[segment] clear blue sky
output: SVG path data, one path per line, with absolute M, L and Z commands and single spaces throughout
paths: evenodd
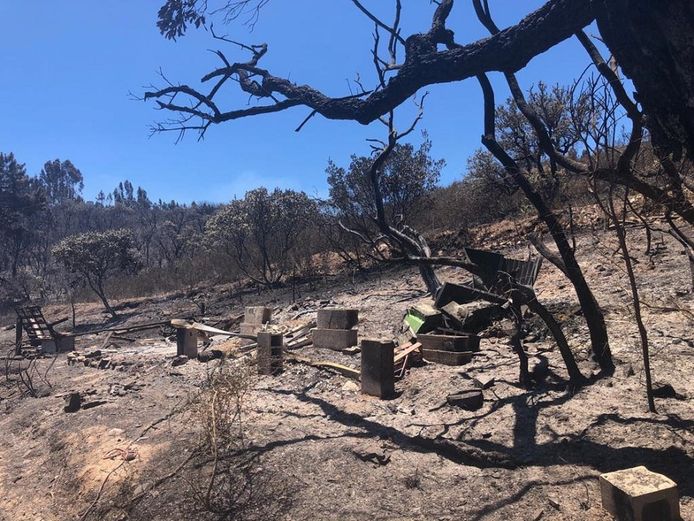
M 239 120 L 211 128 L 203 142 L 191 133 L 178 145 L 173 134 L 149 135 L 149 125 L 163 116 L 150 104 L 131 100 L 129 92 L 141 94 L 147 84 L 160 82 L 156 72 L 161 68 L 170 80 L 198 85 L 199 77 L 219 63 L 209 49 L 222 48 L 229 57 L 241 57 L 236 50 L 212 39 L 209 33 L 194 30 L 176 42 L 164 40 L 155 27 L 157 9 L 164 0 L 0 0 L 0 62 L 3 68 L 0 83 L 0 152 L 13 152 L 34 176 L 47 159 L 70 159 L 85 175 L 85 196 L 92 199 L 99 190 L 109 191 L 125 178 L 146 189 L 153 199 L 224 202 L 258 185 L 298 188 L 315 195 L 327 194 L 324 170 L 329 158 L 344 165 L 351 153 L 368 154 L 367 137 L 383 137 L 382 127 L 314 118 L 299 134 L 293 131 L 308 113 L 304 107 L 283 113 Z M 267 42 L 271 48 L 261 65 L 298 83 L 309 83 L 334 96 L 348 95 L 347 82 L 359 74 L 367 87 L 375 81 L 370 57 L 372 24 L 346 0 L 272 0 L 252 32 L 240 25 L 215 28 L 247 43 Z M 467 159 L 478 146 L 482 127 L 481 95 L 476 81 L 430 87 L 421 129 L 427 129 L 433 142 L 433 155 L 447 160 L 442 182 L 446 184 L 463 176 Z M 518 77 L 526 88 L 536 81 L 568 83 L 579 75 L 589 61 L 576 41 L 569 41 L 534 59 Z M 467 1 L 459 0 L 449 22 L 461 44 L 485 36 Z M 491 0 L 498 26 L 508 26 L 542 4 L 543 0 Z M 405 0 L 404 35 L 427 30 L 433 7 L 428 0 Z M 364 3 L 389 20 L 391 1 L 368 0 Z M 229 92 L 228 108 L 243 106 L 248 98 Z M 508 95 L 497 77 L 497 102 Z M 408 124 L 409 107 L 399 118 L 401 127 Z

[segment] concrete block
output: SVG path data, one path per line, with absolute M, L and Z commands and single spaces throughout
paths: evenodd
M 49 354 L 56 353 L 57 351 L 57 345 L 55 341 L 51 339 L 44 339 L 40 341 L 41 352 Z
M 184 355 L 189 358 L 196 358 L 198 353 L 198 335 L 197 330 L 190 328 L 176 328 L 177 356 Z
M 467 390 L 456 393 L 447 396 L 447 401 L 449 405 L 460 407 L 467 410 L 473 411 L 482 407 L 483 403 L 483 393 L 478 390 Z
M 460 352 L 426 349 L 422 349 L 422 354 L 423 358 L 430 362 L 453 366 L 459 366 L 468 363 L 472 360 L 473 353 L 469 351 L 464 351 Z
M 351 329 L 358 324 L 358 309 L 353 309 L 324 308 L 326 309 L 319 309 L 317 313 L 317 329 L 337 329 L 346 330 Z
M 275 375 L 280 373 L 283 368 L 283 348 L 284 338 L 282 334 L 266 332 L 260 332 L 258 335 L 257 360 L 258 368 L 258 374 L 263 375 Z
M 244 322 L 248 324 L 262 324 L 271 322 L 271 318 L 273 310 L 271 308 L 263 306 L 251 306 L 245 308 L 244 318 Z
M 479 351 L 480 340 L 479 336 L 470 334 L 464 335 L 449 335 L 427 334 L 419 334 L 416 339 L 422 344 L 423 349 L 459 352 L 467 351 L 471 352 L 475 351 Z
M 255 336 L 261 331 L 263 331 L 264 327 L 262 324 L 240 323 L 240 334 L 245 335 Z
M 57 338 L 56 339 L 56 347 L 58 352 L 69 352 L 74 351 L 75 347 L 75 337 L 71 336 L 62 336 Z
M 358 344 L 358 331 L 355 329 L 314 329 L 312 332 L 312 337 L 313 345 L 318 348 L 327 348 L 335 350 L 342 350 Z
M 361 341 L 361 389 L 362 393 L 378 397 L 383 399 L 392 397 L 395 391 L 394 386 L 394 341 L 370 340 L 366 339 Z
M 679 496 L 676 483 L 663 475 L 649 471 L 646 467 L 640 466 L 632 468 L 604 474 L 599 477 L 603 507 L 619 521 L 675 521 L 680 519 L 679 506 Z

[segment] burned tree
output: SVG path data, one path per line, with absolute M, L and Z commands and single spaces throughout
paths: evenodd
M 531 59 L 572 36 L 595 20 L 611 52 L 635 84 L 648 118 L 646 122 L 656 138 L 657 147 L 677 154 L 694 152 L 694 116 L 690 107 L 694 92 L 694 83 L 689 65 L 692 61 L 691 28 L 694 16 L 689 0 L 676 0 L 654 3 L 647 0 L 551 0 L 516 24 L 486 39 L 464 45 L 449 46 L 454 40 L 454 32 L 445 26 L 455 0 L 438 1 L 429 32 L 402 37 L 400 23 L 401 1 L 396 1 L 397 16 L 394 24 L 386 24 L 368 11 L 360 1 L 353 0 L 354 4 L 372 20 L 378 28 L 388 33 L 391 50 L 404 49 L 404 60 L 388 63 L 391 76 L 385 89 L 364 90 L 361 95 L 333 98 L 308 85 L 298 85 L 259 67 L 258 62 L 267 51 L 267 46 L 242 46 L 253 52 L 253 58 L 246 63 L 229 61 L 220 53 L 223 66 L 205 76 L 202 81 L 214 81 L 206 94 L 186 86 L 172 86 L 148 93 L 145 97 L 158 99 L 162 108 L 183 114 L 188 119 L 173 126 L 206 130 L 210 125 L 248 116 L 279 111 L 296 106 L 305 106 L 330 119 L 351 119 L 366 125 L 400 105 L 426 85 L 460 81 L 490 71 L 514 72 L 523 68 Z M 159 11 L 158 27 L 165 37 L 172 39 L 183 36 L 189 26 L 202 27 L 213 15 L 221 15 L 224 22 L 240 19 L 252 25 L 257 20 L 260 9 L 269 4 L 270 0 L 233 0 L 216 4 L 203 0 L 167 0 Z M 234 110 L 221 110 L 214 100 L 222 85 L 233 77 L 238 78 L 242 91 L 273 103 Z M 176 94 L 193 97 L 193 105 L 176 103 Z M 200 124 L 191 124 L 190 119 L 198 117 Z M 437 45 L 447 46 L 446 50 L 438 50 Z
M 317 214 L 316 204 L 303 192 L 275 189 L 272 193 L 264 188 L 259 188 L 246 193 L 244 199 L 234 200 L 209 219 L 206 228 L 206 235 L 227 251 L 237 268 L 256 283 L 269 287 L 276 287 L 292 268 L 292 256 L 300 238 Z
M 101 233 L 92 232 L 68 237 L 55 246 L 52 251 L 56 258 L 71 273 L 79 274 L 87 285 L 99 297 L 105 308 L 112 317 L 117 317 L 116 312 L 109 303 L 106 292 L 106 283 L 113 276 L 120 273 L 132 272 L 138 267 L 138 260 L 132 235 L 128 230 L 111 230 Z
M 398 132 L 394 125 L 392 114 L 383 120 L 388 129 L 387 141 L 371 140 L 379 144 L 372 145 L 373 157 L 352 157 L 348 171 L 331 162 L 327 169 L 331 203 L 336 210 L 340 226 L 346 232 L 356 237 L 370 247 L 372 259 L 387 260 L 391 255 L 411 257 L 431 257 L 431 251 L 424 237 L 408 224 L 407 216 L 411 206 L 436 184 L 443 162 L 432 160 L 429 155 L 431 144 L 427 139 L 417 151 L 409 144 L 404 145 L 397 142 L 412 132 L 422 113 L 405 132 Z M 419 269 L 428 291 L 435 297 L 441 284 L 429 264 L 419 263 Z

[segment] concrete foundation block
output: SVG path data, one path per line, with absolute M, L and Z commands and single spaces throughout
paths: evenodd
M 283 368 L 283 348 L 284 338 L 282 334 L 266 332 L 260 332 L 258 335 L 257 360 L 258 368 L 258 374 L 263 375 L 275 375 L 280 373 Z
M 314 329 L 312 332 L 312 337 L 313 345 L 318 348 L 326 348 L 336 350 L 342 350 L 358 344 L 358 331 L 355 329 Z
M 317 313 L 317 329 L 336 329 L 346 330 L 351 329 L 358 324 L 358 309 L 353 309 L 324 308 L 326 309 L 319 309 Z
M 49 339 L 44 339 L 40 341 L 41 352 L 49 354 L 56 353 L 58 349 L 57 348 L 57 344 L 55 340 Z
M 196 358 L 198 353 L 198 334 L 197 330 L 190 328 L 177 328 L 176 332 L 177 350 L 177 356 L 184 355 L 190 359 L 192 358 Z
M 75 347 L 75 337 L 71 336 L 62 336 L 57 338 L 56 339 L 56 347 L 58 352 L 69 352 L 74 351 Z
M 483 403 L 483 393 L 478 390 L 467 390 L 452 394 L 447 396 L 447 403 L 450 405 L 459 407 L 471 411 L 475 411 L 482 407 Z
M 370 340 L 364 339 L 361 343 L 361 392 L 365 394 L 378 397 L 383 399 L 392 397 L 395 393 L 394 382 L 394 341 Z
M 272 308 L 267 307 L 263 306 L 250 306 L 245 308 L 244 315 L 244 322 L 248 324 L 262 324 L 271 322 L 272 312 L 273 312 Z
M 240 334 L 245 335 L 255 336 L 265 328 L 262 324 L 240 323 Z
M 679 502 L 679 496 L 676 483 L 663 475 L 649 471 L 646 467 L 641 466 L 604 474 L 599 477 L 603 508 L 613 515 L 617 521 L 680 521 Z
M 431 349 L 422 349 L 422 354 L 423 358 L 430 362 L 453 366 L 459 366 L 468 363 L 472 360 L 473 353 L 469 351 L 456 352 Z
M 479 351 L 480 340 L 479 336 L 470 334 L 466 335 L 450 335 L 428 334 L 417 335 L 417 340 L 422 344 L 422 348 L 426 349 L 457 352 L 468 351 Z

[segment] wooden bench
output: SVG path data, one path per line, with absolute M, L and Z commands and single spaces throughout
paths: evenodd
M 58 331 L 53 327 L 68 320 L 68 317 L 52 322 L 48 322 L 45 318 L 40 306 L 25 306 L 14 308 L 17 314 L 15 351 L 17 355 L 21 355 L 22 345 L 22 333 L 26 332 L 30 345 L 41 348 L 43 352 L 49 352 L 49 353 L 70 351 L 74 350 L 74 334 Z

